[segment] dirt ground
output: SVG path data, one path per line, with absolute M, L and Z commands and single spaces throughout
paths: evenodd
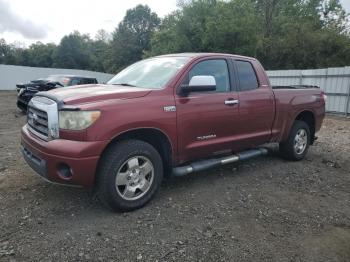
M 277 152 L 245 162 L 166 181 L 153 201 L 143 208 L 132 213 L 113 213 L 106 209 L 85 190 L 54 185 L 45 182 L 34 173 L 23 160 L 19 151 L 20 129 L 26 118 L 15 108 L 16 92 L 0 92 L 0 261 L 309 261 L 350 261 L 350 120 L 338 117 L 327 117 L 315 145 L 311 147 L 307 158 L 301 162 L 288 162 L 279 158 Z

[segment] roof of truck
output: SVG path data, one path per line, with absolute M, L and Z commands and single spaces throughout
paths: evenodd
M 192 53 L 188 52 L 190 53 L 180 53 L 168 54 L 157 56 L 158 57 L 184 57 L 195 58 L 213 56 L 230 56 L 240 58 L 250 59 L 254 59 L 255 61 L 255 58 L 244 56 L 234 54 L 222 53 Z

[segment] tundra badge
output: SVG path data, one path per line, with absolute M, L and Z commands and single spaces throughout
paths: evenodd
M 176 110 L 176 106 L 166 106 L 163 108 L 165 112 L 175 112 Z
M 216 138 L 216 134 L 209 134 L 211 135 L 199 136 L 198 135 L 197 140 L 202 141 L 202 140 L 206 140 Z

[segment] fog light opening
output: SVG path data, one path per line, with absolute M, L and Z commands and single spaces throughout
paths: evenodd
M 58 173 L 60 177 L 66 180 L 71 179 L 73 175 L 73 172 L 70 166 L 66 164 L 62 163 L 58 165 Z

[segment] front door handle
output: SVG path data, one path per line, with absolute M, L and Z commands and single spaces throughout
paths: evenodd
M 228 106 L 239 104 L 239 100 L 231 99 L 227 99 L 229 100 L 225 100 L 225 105 L 229 105 Z

